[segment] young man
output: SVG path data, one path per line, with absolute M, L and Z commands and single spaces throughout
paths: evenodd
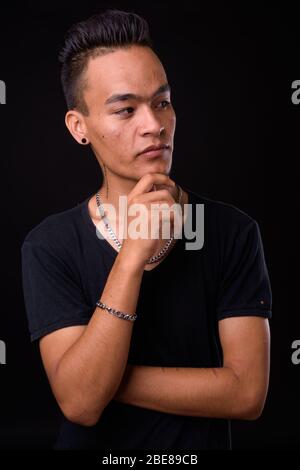
M 62 63 L 62 82 L 68 106 L 66 125 L 78 144 L 91 145 L 105 178 L 99 192 L 71 209 L 47 217 L 27 235 L 22 247 L 23 287 L 32 342 L 39 339 L 42 360 L 54 394 L 63 414 L 61 430 L 55 449 L 230 449 L 230 418 L 253 420 L 261 414 L 267 394 L 269 371 L 269 325 L 272 296 L 259 228 L 255 220 L 234 206 L 209 199 L 177 184 L 168 177 L 172 162 L 175 115 L 170 99 L 170 89 L 164 69 L 152 47 L 146 22 L 137 15 L 114 10 L 96 16 L 71 27 L 60 56 Z M 155 223 L 150 203 L 166 203 L 170 218 L 172 204 L 190 204 L 189 216 L 180 218 L 181 229 L 197 216 L 197 205 L 204 204 L 204 246 L 197 250 L 187 250 L 185 232 L 169 244 L 163 236 L 142 238 L 122 237 L 124 225 L 132 220 L 129 212 L 122 218 L 119 206 L 120 195 L 126 198 L 128 207 L 138 204 L 146 209 L 145 215 L 157 229 L 162 227 L 162 219 Z M 108 203 L 117 212 L 104 219 L 96 207 Z M 110 236 L 113 221 L 117 231 L 114 241 Z

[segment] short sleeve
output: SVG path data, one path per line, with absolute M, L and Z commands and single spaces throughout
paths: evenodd
M 266 264 L 260 230 L 257 222 L 252 218 L 250 222 L 242 229 L 232 247 L 229 251 L 224 262 L 217 303 L 217 320 L 235 316 L 259 316 L 271 318 L 272 314 L 272 294 L 269 276 Z
M 69 326 L 87 324 L 93 310 L 86 300 L 77 276 L 68 263 L 62 256 L 58 256 L 52 248 L 44 244 L 25 240 L 21 248 L 22 260 L 22 274 L 23 292 L 26 312 L 30 334 L 31 342 L 49 333 L 61 328 Z

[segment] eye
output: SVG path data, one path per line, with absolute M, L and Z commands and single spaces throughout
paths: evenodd
M 160 102 L 160 105 L 163 105 L 162 108 L 167 108 L 171 103 L 171 102 L 167 100 L 164 100 Z
M 115 113 L 115 114 L 120 115 L 127 115 L 131 114 L 134 110 L 134 108 L 130 107 L 126 108 L 120 110 L 116 112 Z M 128 110 L 128 114 L 127 112 Z

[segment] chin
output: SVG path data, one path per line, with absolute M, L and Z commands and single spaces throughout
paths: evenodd
M 154 158 L 152 159 L 148 159 L 143 162 L 143 167 L 154 168 L 162 168 L 166 169 L 172 166 L 169 160 L 164 160 L 160 158 Z
M 170 160 L 163 160 L 160 158 L 155 158 L 157 159 L 152 159 L 146 160 L 139 165 L 139 168 L 136 168 L 136 169 L 140 176 L 140 178 L 146 174 L 149 173 L 160 173 L 164 174 L 169 175 L 171 168 L 171 164 Z

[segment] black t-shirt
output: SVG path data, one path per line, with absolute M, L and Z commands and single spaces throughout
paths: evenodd
M 204 204 L 204 244 L 200 250 L 187 250 L 185 231 L 162 262 L 150 271 L 144 271 L 136 310 L 138 316 L 133 327 L 128 363 L 147 366 L 208 368 L 222 366 L 222 353 L 218 333 L 218 320 L 234 316 L 256 316 L 271 318 L 272 294 L 259 227 L 255 220 L 235 206 L 200 195 L 181 185 L 187 191 L 192 209 L 185 224 L 191 220 L 195 229 L 196 204 Z M 47 217 L 27 234 L 22 247 L 22 265 L 24 298 L 32 342 L 55 330 L 73 325 L 87 324 L 96 307 L 95 303 L 100 298 L 117 253 L 107 240 L 99 238 L 88 211 L 88 198 L 73 208 Z M 86 427 L 72 423 L 63 417 L 59 436 L 55 449 L 89 448 L 100 449 L 205 449 L 230 448 L 230 421 L 226 419 L 213 419 L 177 415 L 125 404 L 112 400 L 104 410 L 97 424 L 91 427 Z

